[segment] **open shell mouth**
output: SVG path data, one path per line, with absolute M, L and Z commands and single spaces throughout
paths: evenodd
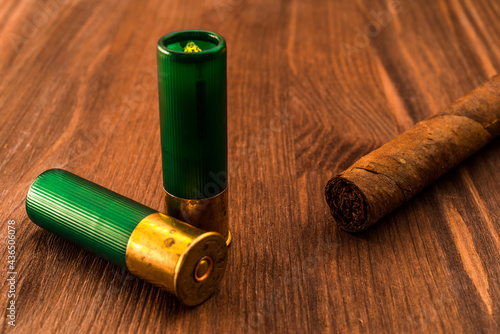
M 196 59 L 202 57 L 210 57 L 219 54 L 224 53 L 226 49 L 226 44 L 223 37 L 215 33 L 209 31 L 195 30 L 185 30 L 171 33 L 161 37 L 158 43 L 158 50 L 163 53 L 171 56 L 177 59 L 182 60 Z

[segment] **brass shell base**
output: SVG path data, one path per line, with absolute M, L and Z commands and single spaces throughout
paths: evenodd
M 200 304 L 211 296 L 224 275 L 228 257 L 226 241 L 219 233 L 202 231 L 174 218 L 157 212 L 146 217 L 139 223 L 130 236 L 126 251 L 126 264 L 129 271 L 133 274 L 176 295 L 184 304 L 192 306 Z
M 225 239 L 228 246 L 230 245 L 232 238 L 229 228 L 228 188 L 215 196 L 204 199 L 186 199 L 177 197 L 165 191 L 165 213 L 168 215 L 178 219 L 205 231 L 214 231 L 220 233 Z

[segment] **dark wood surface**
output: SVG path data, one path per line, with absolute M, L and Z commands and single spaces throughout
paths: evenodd
M 24 333 L 125 332 L 397 332 L 498 332 L 500 328 L 500 141 L 494 141 L 367 232 L 356 236 L 336 229 L 324 200 L 323 190 L 327 180 L 362 156 L 471 90 L 500 69 L 500 4 L 497 0 L 289 1 L 208 0 L 204 1 L 153 1 L 3 0 L 0 6 L 0 194 L 1 314 L 7 315 L 7 221 L 16 221 L 16 331 Z M 228 80 L 231 223 L 233 237 L 230 264 L 220 288 L 210 300 L 195 309 L 182 306 L 175 298 L 34 225 L 27 217 L 23 203 L 30 184 L 42 170 L 61 167 L 152 207 L 162 209 L 161 171 L 155 49 L 158 38 L 168 32 L 188 28 L 213 30 L 225 36 L 228 44 Z M 13 330 L 3 315 L 0 322 L 1 332 Z

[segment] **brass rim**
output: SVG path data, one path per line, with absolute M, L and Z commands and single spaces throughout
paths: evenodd
M 220 233 L 226 240 L 227 247 L 232 242 L 232 236 L 229 230 L 229 211 L 228 204 L 229 196 L 228 187 L 218 195 L 204 199 L 186 199 L 177 197 L 164 190 L 165 213 L 186 223 L 205 231 L 214 231 Z
M 136 226 L 129 239 L 126 252 L 126 264 L 129 271 L 133 274 L 175 295 L 186 305 L 193 306 L 200 304 L 211 296 L 222 279 L 227 263 L 227 246 L 225 240 L 218 232 L 205 232 L 172 217 L 159 213 L 155 213 L 146 217 Z

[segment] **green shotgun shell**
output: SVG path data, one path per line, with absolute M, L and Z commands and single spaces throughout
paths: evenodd
M 231 237 L 228 226 L 228 160 L 227 137 L 227 86 L 226 43 L 223 37 L 213 32 L 196 30 L 188 30 L 170 33 L 160 38 L 157 45 L 157 55 L 163 178 L 167 214 L 187 222 L 204 230 L 216 231 L 223 235 L 229 244 Z
M 206 232 L 143 205 L 64 170 L 52 169 L 46 171 L 36 178 L 29 190 L 26 200 L 26 210 L 29 217 L 35 224 L 85 249 L 114 264 L 127 269 L 133 274 L 176 295 L 186 305 L 198 305 L 207 299 L 214 291 L 223 276 L 227 261 L 227 247 L 224 238 L 217 232 Z

